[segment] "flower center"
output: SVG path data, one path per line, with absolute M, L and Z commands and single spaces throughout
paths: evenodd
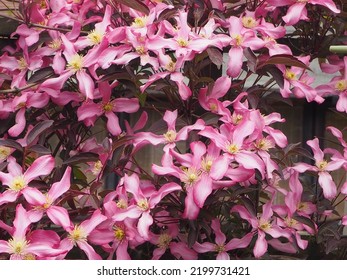
M 264 231 L 271 229 L 272 226 L 271 225 L 267 220 L 260 219 L 259 222 L 259 229 L 263 230 Z
M 286 70 L 284 75 L 287 80 L 296 80 L 296 75 L 293 71 L 286 69 L 288 70 Z
M 127 204 L 126 200 L 122 199 L 121 199 L 117 201 L 116 206 L 121 209 L 125 209 L 127 208 Z
M 184 173 L 181 180 L 187 184 L 190 185 L 197 181 L 199 179 L 200 173 L 196 168 L 192 167 L 188 168 L 184 167 L 182 167 L 182 169 Z
M 243 42 L 243 36 L 239 34 L 233 34 L 232 37 L 235 41 L 235 46 L 241 46 Z
M 159 236 L 158 244 L 157 246 L 162 249 L 167 249 L 169 245 L 172 240 L 172 237 L 166 233 L 164 233 Z
M 124 229 L 118 226 L 115 226 L 114 229 L 114 236 L 117 240 L 122 241 L 125 237 L 126 235 Z
M 142 199 L 138 201 L 137 204 L 137 205 L 141 210 L 146 211 L 149 209 L 149 205 L 147 199 Z
M 166 70 L 168 70 L 170 72 L 174 72 L 176 67 L 176 63 L 172 61 L 171 61 L 165 66 Z
M 11 149 L 9 147 L 1 146 L 0 147 L 0 160 L 4 160 L 8 158 L 7 157 L 11 154 Z
M 287 217 L 285 220 L 286 225 L 289 227 L 293 227 L 297 225 L 298 223 L 297 221 L 291 218 Z
M 140 55 L 145 55 L 147 52 L 144 46 L 142 45 L 140 46 L 139 46 L 135 48 L 136 52 Z
M 96 45 L 100 43 L 102 40 L 104 36 L 104 33 L 100 31 L 93 29 L 95 30 L 93 30 L 88 34 L 87 38 L 91 41 L 92 45 Z
M 62 44 L 62 41 L 58 39 L 53 40 L 51 43 L 48 44 L 48 45 L 51 49 L 56 50 L 60 49 Z
M 137 28 L 141 28 L 145 27 L 148 19 L 145 15 L 144 17 L 137 17 L 135 18 L 133 23 L 132 24 L 133 27 Z
M 14 177 L 9 187 L 12 190 L 18 192 L 25 188 L 27 184 L 23 175 L 19 175 L 15 177 Z
M 347 80 L 342 80 L 338 81 L 335 85 L 335 89 L 338 91 L 342 91 L 341 92 L 346 90 L 347 88 Z
M 23 257 L 23 260 L 36 260 L 36 256 L 34 254 L 30 253 L 29 254 L 25 254 Z
M 215 247 L 215 251 L 219 253 L 225 252 L 225 248 L 224 244 L 216 244 Z
M 243 117 L 241 114 L 233 114 L 232 116 L 232 120 L 233 124 L 237 125 L 238 124 L 242 121 Z
M 104 112 L 109 112 L 113 110 L 114 105 L 110 102 L 107 103 L 102 106 L 104 107 L 102 107 Z
M 257 26 L 258 24 L 256 20 L 254 18 L 250 17 L 243 17 L 242 19 L 242 23 L 245 28 L 253 28 Z
M 87 237 L 87 235 L 84 231 L 84 229 L 77 225 L 73 228 L 75 229 L 69 233 L 69 237 L 68 238 L 75 244 L 79 241 L 85 241 Z
M 274 147 L 273 143 L 269 139 L 263 138 L 259 140 L 258 140 L 255 145 L 256 145 L 256 149 L 257 148 L 260 150 L 268 151 L 269 149 Z
M 81 55 L 75 54 L 77 55 L 74 55 L 69 63 L 68 62 L 67 68 L 73 71 L 74 72 L 76 72 L 82 69 L 83 67 L 83 56 Z
M 102 169 L 103 167 L 103 165 L 101 161 L 99 160 L 94 163 L 94 168 L 93 166 L 92 172 L 94 175 L 98 175 Z
M 236 144 L 231 143 L 227 143 L 226 150 L 227 148 L 227 150 L 230 154 L 234 154 L 238 153 L 240 149 L 238 145 Z
M 165 142 L 172 143 L 176 140 L 177 133 L 173 130 L 169 130 L 164 134 L 163 135 L 165 139 L 167 141 Z
M 23 240 L 16 240 L 14 237 L 12 240 L 11 238 L 8 242 L 10 248 L 10 252 L 11 254 L 15 254 L 19 255 L 23 253 L 28 246 L 28 242 L 27 241 L 22 239 Z
M 187 47 L 189 43 L 188 41 L 182 38 L 178 38 L 177 41 L 178 45 L 181 47 Z
M 24 57 L 22 57 L 17 60 L 18 64 L 18 68 L 19 70 L 23 70 L 27 69 L 28 65 Z
M 328 164 L 328 162 L 324 160 L 323 161 L 317 162 L 316 165 L 320 171 L 324 171 Z

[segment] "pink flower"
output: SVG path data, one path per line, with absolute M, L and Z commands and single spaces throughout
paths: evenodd
M 268 242 L 266 239 L 267 234 L 271 236 L 276 239 L 282 237 L 290 238 L 290 234 L 287 230 L 282 229 L 271 220 L 273 216 L 272 205 L 272 201 L 268 201 L 267 203 L 263 205 L 262 209 L 263 209 L 261 216 L 258 218 L 253 215 L 255 214 L 250 213 L 248 209 L 241 205 L 237 205 L 232 208 L 232 212 L 238 212 L 241 218 L 247 220 L 251 225 L 253 229 L 252 233 L 253 235 L 257 234 L 257 240 L 253 249 L 253 253 L 256 258 L 260 258 L 262 256 L 267 252 L 268 246 Z
M 107 82 L 100 82 L 99 85 L 99 91 L 102 96 L 102 100 L 103 101 L 96 105 L 93 101 L 89 100 L 83 103 L 77 110 L 78 120 L 83 121 L 88 125 L 93 125 L 96 118 L 102 115 L 105 115 L 107 119 L 107 128 L 110 133 L 115 136 L 120 135 L 122 131 L 120 127 L 119 120 L 115 113 L 121 112 L 132 113 L 136 112 L 140 108 L 139 103 L 137 98 L 117 98 L 111 99 L 112 92 L 111 87 Z
M 61 247 L 68 252 L 75 246 L 79 247 L 82 250 L 86 253 L 88 259 L 93 260 L 100 260 L 101 258 L 95 251 L 92 246 L 88 242 L 88 237 L 91 232 L 101 223 L 108 218 L 103 215 L 99 209 L 94 211 L 94 212 L 90 218 L 85 220 L 79 224 L 74 226 L 71 226 L 65 229 L 68 233 L 68 237 L 67 237 L 61 241 Z M 63 259 L 67 254 L 59 256 Z
M 247 234 L 243 237 L 241 239 L 235 238 L 232 239 L 226 243 L 226 238 L 225 234 L 221 231 L 219 219 L 214 219 L 211 223 L 211 227 L 215 235 L 215 243 L 208 242 L 200 243 L 196 242 L 192 248 L 199 253 L 214 252 L 218 253 L 217 254 L 216 260 L 230 260 L 230 255 L 226 252 L 240 248 L 247 248 L 250 243 L 253 237 L 252 233 Z
M 35 230 L 32 232 L 28 233 L 29 227 L 31 223 L 28 212 L 27 212 L 20 203 L 16 208 L 16 215 L 13 223 L 13 227 L 8 230 L 11 237 L 8 241 L 0 240 L 0 253 L 6 253 L 10 254 L 10 259 L 14 260 L 45 259 L 50 259 L 66 252 L 66 250 L 59 248 L 60 240 L 58 234 L 51 230 Z
M 9 173 L 0 172 L 0 179 L 3 184 L 9 188 L 7 190 L 0 194 L 0 205 L 7 203 L 16 201 L 19 196 L 23 193 L 30 182 L 36 178 L 40 176 L 44 176 L 50 174 L 53 169 L 55 165 L 54 159 L 51 155 L 48 155 L 37 158 L 32 164 L 24 173 L 20 165 L 16 162 L 14 158 L 8 158 L 9 163 L 7 168 Z M 30 193 L 30 190 L 27 191 Z
M 127 218 L 139 219 L 138 221 L 137 228 L 140 236 L 147 240 L 149 239 L 149 227 L 153 224 L 153 219 L 151 215 L 151 210 L 158 204 L 159 204 L 162 198 L 172 192 L 176 191 L 181 190 L 181 186 L 175 183 L 168 183 L 161 186 L 159 190 L 152 189 L 152 190 L 146 192 L 146 196 L 142 190 L 140 186 L 140 181 L 137 175 L 134 174 L 130 176 L 125 175 L 124 180 L 124 184 L 126 191 L 132 194 L 134 198 L 134 204 L 128 206 L 126 210 L 115 214 L 113 218 L 116 221 L 122 221 Z
M 25 191 L 22 192 L 27 202 L 34 208 L 28 212 L 29 217 L 32 222 L 36 222 L 40 220 L 45 212 L 53 223 L 64 228 L 68 228 L 71 224 L 68 212 L 65 208 L 60 206 L 54 205 L 56 200 L 66 192 L 70 189 L 70 185 L 71 167 L 67 167 L 67 168 L 61 180 L 61 181 L 54 183 L 46 194 L 41 193 L 38 189 L 30 187 L 26 187 Z
M 338 169 L 345 164 L 346 161 L 341 156 L 333 158 L 333 156 L 330 161 L 324 159 L 324 151 L 321 150 L 319 146 L 319 141 L 316 137 L 315 139 L 307 141 L 307 145 L 308 145 L 312 148 L 315 161 L 315 167 L 305 163 L 299 163 L 295 165 L 295 166 L 291 168 L 300 173 L 306 172 L 308 170 L 313 171 L 318 173 L 318 180 L 319 184 L 322 188 L 324 197 L 331 200 L 335 197 L 337 193 L 337 189 L 332 177 L 329 172 L 333 171 Z M 338 154 L 337 150 L 335 153 Z

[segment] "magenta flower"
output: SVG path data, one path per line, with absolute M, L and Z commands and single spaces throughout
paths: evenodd
M 160 189 L 156 191 L 155 189 L 145 192 L 141 189 L 139 180 L 138 175 L 134 174 L 130 176 L 125 175 L 124 180 L 124 184 L 126 191 L 132 194 L 134 198 L 134 204 L 128 206 L 126 210 L 115 214 L 113 218 L 116 221 L 122 221 L 127 218 L 138 219 L 137 229 L 141 237 L 148 241 L 149 238 L 149 227 L 153 224 L 153 219 L 150 212 L 161 200 L 165 196 L 172 192 L 176 191 L 181 190 L 181 186 L 175 183 L 168 183 L 160 187 Z
M 0 195 L 0 205 L 7 203 L 16 201 L 19 196 L 23 193 L 26 192 L 26 188 L 31 181 L 40 176 L 49 175 L 55 166 L 55 162 L 53 156 L 48 155 L 37 158 L 32 164 L 24 173 L 20 165 L 12 157 L 8 159 L 9 163 L 7 168 L 9 173 L 0 172 L 0 181 L 9 188 Z M 28 189 L 29 194 L 31 189 Z
M 0 240 L 0 253 L 6 253 L 10 254 L 10 259 L 14 260 L 47 259 L 51 259 L 66 252 L 66 250 L 59 248 L 60 243 L 60 239 L 57 233 L 51 230 L 35 230 L 32 232 L 28 233 L 29 227 L 31 223 L 28 212 L 27 212 L 20 203 L 16 208 L 16 214 L 12 228 L 6 228 L 11 236 L 11 237 L 8 241 Z
M 336 157 L 332 157 L 330 161 L 324 159 L 324 151 L 321 150 L 319 146 L 319 141 L 316 137 L 315 139 L 307 141 L 307 145 L 309 145 L 313 151 L 313 155 L 315 160 L 315 166 L 310 165 L 305 163 L 299 163 L 295 165 L 295 166 L 291 168 L 300 173 L 306 172 L 308 170 L 313 171 L 318 173 L 318 180 L 319 184 L 322 188 L 324 197 L 331 200 L 335 197 L 337 193 L 337 189 L 332 177 L 329 172 L 333 171 L 338 169 L 346 163 L 342 156 Z M 334 154 L 338 154 L 337 150 Z
M 71 224 L 68 212 L 64 207 L 54 205 L 56 200 L 62 195 L 69 190 L 70 186 L 71 167 L 67 167 L 67 168 L 61 180 L 61 181 L 54 183 L 46 194 L 41 193 L 38 189 L 29 187 L 27 187 L 23 194 L 27 202 L 34 208 L 28 212 L 31 221 L 34 222 L 40 221 L 45 212 L 53 223 L 64 228 L 68 228 Z
M 280 237 L 286 237 L 288 240 L 290 237 L 290 233 L 286 230 L 281 228 L 272 221 L 273 214 L 272 207 L 272 200 L 263 205 L 262 209 L 263 209 L 261 216 L 258 218 L 249 212 L 245 207 L 241 205 L 237 205 L 232 208 L 232 212 L 238 212 L 241 218 L 247 220 L 253 228 L 252 234 L 255 235 L 257 234 L 257 240 L 253 249 L 253 253 L 256 258 L 260 258 L 262 256 L 267 252 L 268 244 L 266 239 L 266 235 L 269 235 L 276 239 Z
M 211 223 L 211 227 L 215 235 L 215 243 L 208 242 L 200 243 L 196 242 L 192 248 L 199 253 L 213 252 L 217 252 L 216 260 L 230 260 L 230 255 L 226 252 L 240 248 L 247 248 L 250 243 L 253 237 L 252 233 L 247 234 L 240 239 L 236 238 L 231 239 L 230 241 L 226 242 L 226 238 L 225 234 L 221 231 L 219 219 L 214 219 Z
M 107 119 L 107 128 L 110 133 L 115 136 L 120 135 L 122 131 L 120 127 L 119 120 L 115 113 L 120 112 L 133 113 L 139 110 L 139 103 L 137 98 L 116 98 L 111 100 L 111 93 L 112 95 L 111 86 L 106 82 L 100 82 L 99 85 L 99 91 L 102 96 L 102 103 L 97 104 L 90 100 L 85 102 L 78 108 L 77 113 L 79 121 L 84 121 L 88 125 L 93 125 L 96 118 L 102 115 L 105 115 Z
M 79 248 L 85 252 L 89 260 L 100 260 L 101 258 L 95 251 L 92 246 L 88 242 L 88 237 L 91 232 L 101 223 L 108 218 L 102 215 L 100 209 L 94 211 L 93 215 L 88 219 L 85 220 L 78 225 L 72 226 L 64 229 L 68 232 L 68 237 L 67 237 L 61 241 L 61 247 L 68 252 L 75 246 L 79 247 Z M 64 258 L 67 253 L 65 254 L 59 258 Z

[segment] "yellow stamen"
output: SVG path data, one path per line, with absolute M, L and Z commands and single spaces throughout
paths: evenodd
M 176 63 L 172 61 L 171 61 L 165 66 L 166 70 L 168 70 L 170 72 L 174 72 L 176 68 Z
M 23 175 L 19 175 L 15 177 L 14 177 L 9 187 L 12 190 L 18 192 L 25 188 L 27 184 Z
M 146 211 L 149 209 L 149 205 L 147 199 L 142 199 L 138 201 L 137 204 L 137 205 L 141 210 Z
M 288 69 L 285 71 L 284 77 L 288 80 L 296 80 L 296 78 L 297 78 L 295 73 L 292 71 Z
M 338 91 L 342 92 L 346 90 L 347 88 L 347 80 L 342 80 L 338 81 L 335 85 L 335 89 Z
M 259 229 L 263 230 L 264 231 L 271 229 L 272 226 L 268 221 L 261 219 L 259 221 Z
M 24 57 L 22 57 L 17 60 L 18 64 L 18 69 L 21 70 L 26 70 L 28 66 L 28 65 Z
M 223 244 L 216 244 L 215 247 L 215 251 L 219 253 L 225 252 L 225 245 Z
M 76 72 L 82 69 L 83 67 L 83 56 L 81 55 L 75 54 L 77 55 L 74 55 L 69 63 L 68 62 L 67 68 L 75 72 Z
M 233 34 L 232 37 L 235 41 L 235 45 L 237 46 L 241 46 L 243 42 L 243 36 L 239 34 Z
M 242 19 L 242 23 L 245 28 L 253 28 L 257 26 L 258 24 L 256 20 L 254 18 L 250 17 L 246 16 L 248 17 L 243 17 Z
M 143 16 L 145 17 L 137 17 L 135 18 L 133 23 L 132 24 L 133 27 L 138 28 L 142 28 L 146 26 L 148 18 L 146 17 L 148 16 Z
M 68 238 L 75 244 L 79 241 L 85 241 L 87 239 L 87 235 L 84 231 L 80 226 L 77 225 L 73 228 L 75 229 L 71 232 L 69 234 Z
M 178 45 L 181 47 L 187 47 L 189 43 L 188 41 L 182 38 L 178 38 L 177 41 Z
M 90 41 L 92 45 L 96 45 L 100 43 L 102 40 L 104 36 L 104 33 L 100 31 L 93 29 L 95 30 L 93 30 L 89 33 L 87 37 Z
M 164 137 L 167 143 L 172 143 L 176 140 L 177 134 L 174 130 L 168 130 L 167 132 L 163 134 Z
M 49 48 L 54 49 L 52 50 L 57 50 L 61 48 L 62 42 L 60 39 L 56 39 L 52 41 L 48 44 Z
M 102 105 L 104 106 L 102 107 L 104 112 L 109 112 L 113 110 L 114 105 L 110 102 L 107 103 Z
M 168 248 L 171 241 L 172 241 L 172 237 L 166 233 L 164 233 L 159 236 L 159 237 L 157 246 L 162 249 L 166 249 Z
M 126 209 L 128 205 L 127 206 L 127 201 L 123 199 L 119 199 L 121 200 L 117 201 L 116 206 L 121 209 Z
M 210 172 L 211 169 L 213 164 L 213 159 L 209 156 L 206 157 L 202 160 L 201 165 L 202 169 L 207 172 Z
M 316 161 L 316 165 L 320 171 L 324 171 L 328 164 L 328 162 L 324 160 L 323 161 L 317 162 Z
M 238 153 L 240 149 L 238 145 L 237 144 L 227 143 L 226 150 L 227 148 L 227 150 L 230 154 L 234 154 Z
M 257 148 L 260 150 L 268 151 L 269 149 L 274 147 L 273 143 L 269 139 L 263 138 L 259 140 L 258 140 L 255 145 L 256 145 L 256 149 Z
M 23 253 L 25 253 L 24 252 L 28 246 L 28 242 L 25 240 L 18 240 L 14 238 L 8 241 L 8 244 L 10 248 L 10 254 L 15 254 L 19 255 Z
M 0 161 L 2 161 L 6 159 L 7 159 L 7 158 L 11 153 L 11 149 L 9 147 L 1 146 L 0 147 Z
M 114 230 L 114 236 L 117 240 L 122 241 L 126 236 L 124 229 L 118 226 L 115 226 L 113 230 Z
M 184 182 L 189 185 L 193 184 L 194 183 L 199 179 L 201 171 L 195 170 L 197 169 L 193 167 L 187 168 L 183 167 L 182 169 L 184 173 L 181 179 Z

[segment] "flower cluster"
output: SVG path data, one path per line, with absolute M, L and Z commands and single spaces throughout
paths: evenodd
M 322 142 L 317 136 L 305 143 L 313 153 L 288 142 L 287 135 L 280 129 L 286 121 L 272 106 L 271 100 L 286 102 L 296 99 L 319 106 L 328 99 L 337 96 L 336 111 L 347 114 L 347 59 L 332 55 L 320 60 L 322 71 L 335 75 L 330 82 L 319 86 L 310 68 L 311 61 L 327 53 L 322 42 L 316 40 L 309 47 L 303 39 L 312 36 L 330 42 L 331 38 L 345 35 L 340 27 L 340 11 L 332 0 L 308 1 L 181 1 L 173 5 L 171 1 L 131 0 L 25 0 L 20 6 L 8 11 L 4 18 L 17 26 L 13 39 L 0 53 L 0 259 L 191 259 L 270 258 L 272 253 L 294 255 L 305 254 L 311 243 L 324 244 L 327 253 L 340 246 L 338 238 L 328 239 L 323 230 L 334 230 L 335 238 L 347 223 L 347 216 L 336 209 L 347 193 L 347 179 L 337 180 L 334 172 L 347 170 L 347 145 L 342 130 L 331 126 L 327 129 L 339 147 L 321 149 Z M 149 148 L 157 160 L 150 162 L 142 157 Z M 327 39 L 327 30 L 334 30 L 333 34 Z

